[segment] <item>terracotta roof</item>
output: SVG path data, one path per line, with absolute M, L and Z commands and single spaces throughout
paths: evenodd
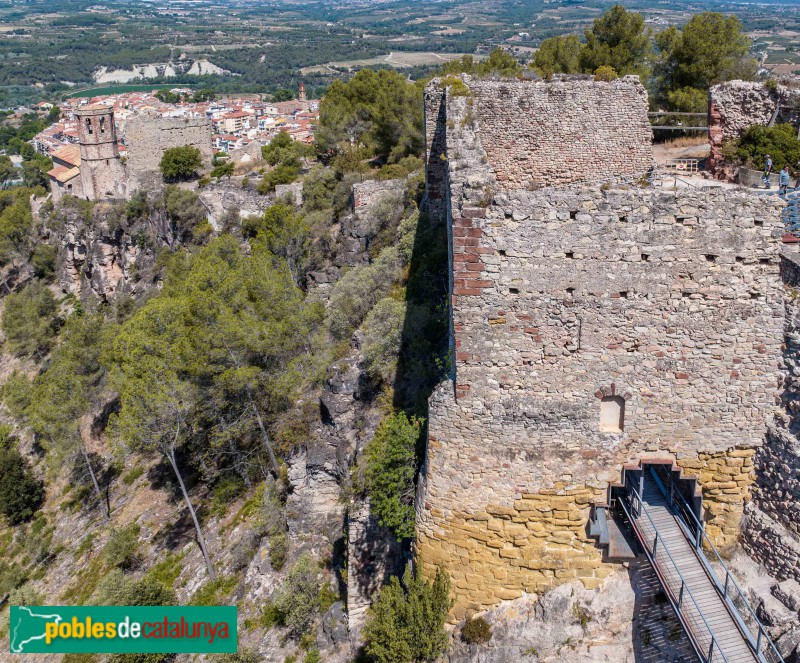
M 80 146 L 73 144 L 65 146 L 54 152 L 49 156 L 55 160 L 59 160 L 74 166 L 79 166 L 81 161 L 80 152 Z
M 48 175 L 59 182 L 64 183 L 72 179 L 80 174 L 80 169 L 77 167 L 68 168 L 64 166 L 59 165 L 48 171 Z

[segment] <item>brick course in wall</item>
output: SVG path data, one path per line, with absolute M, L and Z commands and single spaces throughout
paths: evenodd
M 491 154 L 508 136 L 494 137 L 510 116 L 491 99 L 503 82 L 471 83 L 471 96 L 438 98 L 429 87 L 425 103 L 447 109 L 428 130 L 445 143 L 445 173 L 429 149 L 428 178 L 435 177 L 429 198 L 445 183 L 446 198 L 437 205 L 447 213 L 451 244 L 452 343 L 454 351 L 454 382 L 441 385 L 430 402 L 429 443 L 418 496 L 418 554 L 431 574 L 438 564 L 450 571 L 456 592 L 455 617 L 576 577 L 593 587 L 611 570 L 584 532 L 591 502 L 603 498 L 609 482 L 617 480 L 622 464 L 646 457 L 671 456 L 703 485 L 709 534 L 723 547 L 734 544 L 753 479 L 753 457 L 774 414 L 780 371 L 784 316 L 783 288 L 779 271 L 780 202 L 736 190 L 688 190 L 672 192 L 621 184 L 632 179 L 626 164 L 610 161 L 602 173 L 615 184 L 600 189 L 591 173 L 580 176 L 591 181 L 530 191 L 518 185 L 526 181 L 523 168 Z M 599 425 L 601 397 L 613 393 L 625 398 L 624 432 L 602 432 Z M 550 150 L 524 162 L 528 173 L 550 173 L 558 185 L 561 156 Z M 602 119 L 601 83 L 583 82 L 584 113 Z M 526 89 L 537 100 L 540 92 L 535 84 L 520 83 L 513 103 L 522 109 Z M 637 102 L 636 127 L 647 121 L 646 104 Z M 519 115 L 519 124 L 537 123 L 537 114 Z M 503 117 L 492 126 L 492 108 Z M 595 162 L 606 159 L 603 147 Z

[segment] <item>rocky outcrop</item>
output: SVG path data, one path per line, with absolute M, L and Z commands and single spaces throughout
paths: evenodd
M 153 283 L 144 278 L 144 267 L 153 265 L 154 255 L 145 235 L 137 234 L 140 228 L 123 228 L 117 211 L 108 205 L 98 205 L 91 213 L 91 220 L 87 221 L 85 213 L 77 209 L 62 209 L 63 226 L 55 234 L 58 247 L 57 276 L 59 284 L 63 291 L 81 298 L 92 295 L 109 302 L 121 293 L 137 295 L 152 287 Z
M 542 595 L 528 594 L 516 600 L 506 602 L 482 615 L 491 626 L 493 636 L 487 644 L 468 644 L 462 640 L 459 628 L 454 635 L 453 647 L 447 659 L 449 663 L 516 663 L 523 661 L 534 663 L 633 663 L 640 661 L 680 662 L 691 660 L 691 646 L 664 595 L 652 570 L 646 563 L 636 564 L 607 578 L 598 590 L 588 591 L 577 580 L 564 584 Z
M 255 189 L 248 186 L 242 186 L 241 180 L 237 178 L 224 180 L 210 184 L 198 190 L 198 195 L 209 213 L 211 223 L 217 228 L 224 215 L 233 211 L 237 212 L 241 218 L 263 215 L 267 208 L 274 203 L 274 197 L 259 195 Z

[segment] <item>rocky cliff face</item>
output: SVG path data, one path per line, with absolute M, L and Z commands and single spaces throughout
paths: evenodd
M 111 300 L 121 293 L 133 295 L 139 294 L 150 285 L 140 279 L 141 271 L 146 263 L 153 264 L 153 253 L 148 244 L 142 228 L 124 228 L 116 211 L 109 206 L 98 206 L 92 211 L 65 207 L 60 214 L 60 224 L 55 231 L 56 241 L 59 246 L 57 269 L 58 282 L 63 291 L 81 298 L 86 296 L 93 295 L 105 301 Z

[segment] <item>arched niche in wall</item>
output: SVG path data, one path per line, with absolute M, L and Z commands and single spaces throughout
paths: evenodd
M 601 432 L 610 433 L 621 433 L 625 431 L 626 403 L 630 398 L 630 393 L 624 390 L 620 391 L 615 383 L 601 387 L 595 392 L 595 396 L 599 399 L 599 427 Z

